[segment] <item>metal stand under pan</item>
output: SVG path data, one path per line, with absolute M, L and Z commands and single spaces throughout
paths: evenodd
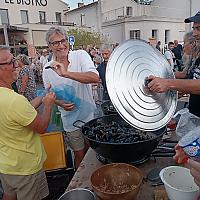
M 153 153 L 149 156 L 145 156 L 140 159 L 132 161 L 127 161 L 129 162 L 123 161 L 119 161 L 113 160 L 109 158 L 106 158 L 101 155 L 97 153 L 96 156 L 96 157 L 101 163 L 106 164 L 115 163 L 124 162 L 128 164 L 131 164 L 135 166 L 140 165 L 150 160 L 150 159 L 154 159 L 155 163 L 156 162 L 156 158 L 163 157 L 172 157 L 176 154 L 175 153 L 174 147 L 175 143 L 168 143 L 160 145 L 152 152 Z
M 107 158 L 105 158 L 99 154 L 96 154 L 96 157 L 101 163 L 106 164 L 116 163 L 120 161 L 115 161 L 111 159 Z M 126 162 L 128 164 L 134 165 L 135 166 L 140 165 L 148 161 L 150 158 L 149 156 L 145 156 L 145 157 L 139 160 Z

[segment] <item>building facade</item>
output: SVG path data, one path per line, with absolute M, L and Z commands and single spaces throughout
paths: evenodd
M 190 30 L 190 26 L 186 25 L 184 22 L 185 18 L 195 14 L 200 8 L 200 1 L 198 0 L 153 0 L 149 5 L 145 5 L 137 3 L 133 0 L 123 0 L 119 1 L 111 0 L 97 0 L 99 1 L 66 12 L 67 20 L 75 23 L 80 26 L 85 26 L 92 27 L 93 30 L 101 33 L 111 39 L 114 43 L 118 42 L 120 43 L 126 40 L 131 39 L 141 39 L 149 41 L 161 41 L 163 46 L 169 42 L 176 39 L 181 42 L 183 41 L 183 37 L 186 31 Z M 84 20 L 82 19 L 84 15 Z
M 149 5 L 143 5 L 138 3 L 134 0 L 122 0 L 118 1 L 112 0 L 99 0 L 90 4 L 86 5 L 80 2 L 78 8 L 69 11 L 69 5 L 60 0 L 0 0 L 0 44 L 8 44 L 12 47 L 19 47 L 28 46 L 29 50 L 36 47 L 46 46 L 45 35 L 50 26 L 55 25 L 63 26 L 67 31 L 71 28 L 81 28 L 101 33 L 112 41 L 112 43 L 120 43 L 126 40 L 134 38 L 142 39 L 156 42 L 160 40 L 163 45 L 176 39 L 182 42 L 184 33 L 191 29 L 191 25 L 187 25 L 183 22 L 186 17 L 193 15 L 200 9 L 200 0 L 151 0 Z
M 73 27 L 73 29 L 76 25 L 73 22 L 67 21 L 65 13 L 69 8 L 67 4 L 60 0 L 1 0 L 0 3 L 0 44 L 6 44 L 11 46 L 11 48 L 26 47 L 28 46 L 30 54 L 34 47 L 48 46 L 45 41 L 45 36 L 46 32 L 51 26 L 55 25 L 59 25 L 65 27 L 66 31 Z

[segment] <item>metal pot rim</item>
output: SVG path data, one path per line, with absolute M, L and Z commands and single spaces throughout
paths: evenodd
M 85 188 L 75 188 L 70 190 L 69 190 L 64 193 L 58 200 L 59 200 L 67 194 L 74 191 L 86 191 L 90 193 L 92 196 L 93 194 L 94 199 L 96 199 L 96 197 L 94 193 L 90 190 Z
M 114 145 L 116 146 L 121 145 L 127 145 L 138 144 L 142 144 L 146 142 L 153 141 L 160 137 L 162 135 L 167 131 L 167 127 L 166 126 L 159 129 L 160 130 L 152 131 L 145 131 L 148 132 L 152 133 L 156 132 L 155 133 L 159 131 L 163 131 L 158 135 L 155 134 L 155 137 L 150 139 L 136 142 L 128 143 L 119 143 L 107 142 L 103 142 L 95 140 L 92 139 L 88 137 L 85 133 L 85 131 L 82 131 L 84 136 L 84 137 L 90 141 L 94 142 L 98 142 L 99 144 Z M 113 114 L 111 115 L 107 115 L 103 116 L 93 119 L 88 122 L 87 122 L 82 126 L 82 130 L 86 127 L 89 127 L 90 123 L 97 121 L 99 119 L 114 117 L 118 117 L 119 119 L 119 115 Z

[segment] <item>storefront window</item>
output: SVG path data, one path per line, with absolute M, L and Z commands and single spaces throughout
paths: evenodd
M 132 16 L 132 9 L 133 11 L 132 7 L 126 7 L 126 15 L 128 16 Z
M 130 39 L 140 39 L 140 30 L 130 30 Z
M 9 24 L 8 10 L 6 9 L 0 9 L 0 20 L 1 24 Z
M 157 39 L 158 35 L 158 30 L 154 29 L 152 31 L 152 38 Z
M 56 20 L 60 25 L 61 23 L 62 20 L 61 19 L 61 13 L 56 12 Z
M 29 23 L 28 15 L 28 11 L 26 10 L 21 10 L 20 13 L 21 11 L 21 16 L 22 24 L 26 24 Z
M 170 30 L 165 30 L 165 44 L 168 44 L 169 40 L 170 32 Z
M 46 23 L 46 13 L 43 11 L 39 11 L 40 23 Z

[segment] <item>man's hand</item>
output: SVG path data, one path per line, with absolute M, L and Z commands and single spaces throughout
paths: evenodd
M 175 151 L 176 153 L 174 157 L 173 157 L 175 161 L 179 164 L 183 164 L 187 163 L 188 159 L 188 158 L 183 149 L 178 145 L 175 146 Z
M 53 69 L 59 76 L 66 77 L 66 76 L 68 72 L 66 68 L 63 64 L 56 61 L 53 61 L 51 65 L 51 66 Z
M 169 91 L 168 80 L 166 79 L 153 76 L 149 76 L 148 79 L 150 81 L 148 85 L 146 86 L 150 89 L 149 90 L 154 92 L 161 93 L 166 92 L 168 89 Z
M 200 163 L 196 161 L 189 159 L 188 163 L 190 167 L 190 172 L 191 174 L 194 178 L 195 183 L 200 187 Z
M 45 97 L 44 97 L 42 101 L 44 104 L 44 105 L 49 106 L 53 106 L 53 105 L 55 102 L 56 98 L 55 93 L 51 92 L 47 93 Z

